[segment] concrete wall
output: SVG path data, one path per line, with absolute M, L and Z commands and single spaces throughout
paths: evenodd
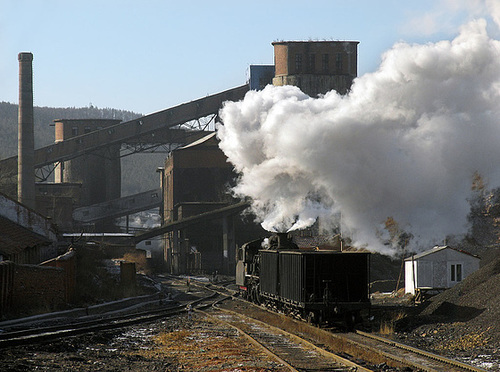
M 358 42 L 354 41 L 286 41 L 272 43 L 274 47 L 275 61 L 275 76 L 285 75 L 308 74 L 337 75 L 343 74 L 357 76 L 357 48 Z
M 351 87 L 353 79 L 357 76 L 357 42 L 353 41 L 286 41 L 272 43 L 274 47 L 275 65 L 275 76 L 272 84 L 277 86 L 290 85 L 298 86 L 303 92 L 313 97 L 319 94 L 323 94 L 334 89 L 341 94 L 347 93 Z
M 57 240 L 52 222 L 40 214 L 30 209 L 26 208 L 4 195 L 0 194 L 0 214 L 5 218 L 16 224 L 21 226 L 34 233 L 38 234 L 49 242 L 53 242 Z
M 177 214 L 175 209 L 179 205 L 186 202 L 217 202 L 228 201 L 225 186 L 234 176 L 231 163 L 227 162 L 227 158 L 217 145 L 201 145 L 193 147 L 175 151 L 166 159 L 165 168 L 164 207 L 164 216 L 165 222 L 170 222 L 177 219 Z
M 74 251 L 70 249 L 70 251 L 62 255 L 50 260 L 44 262 L 39 266 L 48 267 L 52 267 L 62 269 L 64 270 L 64 301 L 70 303 L 75 300 L 76 294 L 76 255 Z
M 346 94 L 352 85 L 355 76 L 345 75 L 325 75 L 321 76 L 311 75 L 293 75 L 291 76 L 278 76 L 273 79 L 273 85 L 278 86 L 291 85 L 299 87 L 301 91 L 312 97 L 315 97 L 319 94 L 324 94 L 332 90 L 334 90 L 341 94 Z
M 34 311 L 51 311 L 57 309 L 65 303 L 65 293 L 66 293 L 64 280 L 65 276 L 64 270 L 60 268 L 29 265 L 16 265 L 14 269 L 12 307 L 12 311 L 21 314 L 28 314 Z
M 7 314 L 28 315 L 40 312 L 57 310 L 73 300 L 75 296 L 76 278 L 76 257 L 72 251 L 55 259 L 47 261 L 40 265 L 32 265 L 18 264 L 8 261 L 0 262 L 0 318 L 4 318 Z
M 0 319 L 4 318 L 5 314 L 9 311 L 12 305 L 13 283 L 14 272 L 14 268 L 15 264 L 9 261 L 2 261 L 0 264 Z
M 73 213 L 75 206 L 79 205 L 80 203 L 81 184 L 59 183 L 36 183 L 36 210 L 41 214 L 45 216 L 50 217 L 52 222 L 57 225 L 58 231 L 73 231 L 74 227 L 73 220 Z
M 68 182 L 81 184 L 81 207 L 119 198 L 121 195 L 121 175 L 120 148 L 120 144 L 114 144 L 103 148 L 60 164 L 55 168 L 55 182 L 58 183 Z M 121 120 L 103 119 L 61 119 L 55 121 L 55 143 L 86 134 L 118 124 Z

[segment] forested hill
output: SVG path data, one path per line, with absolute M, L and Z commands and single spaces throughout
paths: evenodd
M 59 119 L 120 119 L 125 122 L 139 117 L 143 114 L 109 108 L 100 108 L 89 105 L 89 107 L 71 108 L 34 107 L 34 126 L 35 148 L 43 147 L 54 143 L 55 137 L 55 129 L 52 125 L 54 120 Z M 159 183 L 158 176 L 155 172 L 156 167 L 162 165 L 167 154 L 139 154 L 122 158 L 122 196 L 128 195 L 158 187 Z M 0 101 L 0 159 L 17 155 L 18 131 L 18 105 Z
M 89 107 L 75 108 L 34 107 L 34 124 L 35 148 L 44 147 L 54 142 L 54 132 L 53 121 L 57 119 L 120 119 L 123 121 L 128 121 L 143 115 L 133 112 L 108 108 L 98 108 L 91 105 Z M 0 130 L 2 134 L 0 137 L 0 158 L 4 158 L 17 155 L 18 121 L 18 105 L 5 102 L 0 102 Z

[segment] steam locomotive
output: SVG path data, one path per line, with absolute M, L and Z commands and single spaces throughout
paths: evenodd
M 258 239 L 244 244 L 237 249 L 236 282 L 243 298 L 256 303 L 265 305 L 273 309 L 316 324 L 320 324 L 341 321 L 351 326 L 360 319 L 360 311 L 370 307 L 369 292 L 369 266 L 370 254 L 365 252 L 348 252 L 309 250 L 300 249 L 286 233 L 271 236 L 266 243 L 264 239 Z

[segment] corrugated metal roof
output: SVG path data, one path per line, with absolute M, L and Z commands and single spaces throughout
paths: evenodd
M 211 139 L 216 138 L 216 132 L 213 132 L 193 142 L 181 147 L 177 148 L 176 150 L 181 150 L 194 147 L 200 145 L 209 143 L 207 144 L 215 145 L 217 142 Z
M 411 257 L 406 258 L 405 261 L 409 261 L 413 259 L 413 260 L 433 254 L 446 249 L 450 249 L 458 252 L 464 254 L 474 257 L 479 259 L 479 257 L 468 252 L 454 248 L 447 246 L 436 246 L 431 249 L 427 251 L 423 252 L 420 253 Z

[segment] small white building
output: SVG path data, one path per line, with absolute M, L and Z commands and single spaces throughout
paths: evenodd
M 405 259 L 405 293 L 415 294 L 421 291 L 442 290 L 447 289 L 452 287 L 469 275 L 479 269 L 480 258 L 467 252 L 455 249 L 448 246 L 437 246 L 429 250 Z

